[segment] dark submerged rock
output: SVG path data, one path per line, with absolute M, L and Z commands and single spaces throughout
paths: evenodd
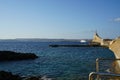
M 18 75 L 14 75 L 10 72 L 0 71 L 0 80 L 22 80 L 22 78 Z
M 0 61 L 11 61 L 20 60 L 24 60 L 35 59 L 39 57 L 32 53 L 22 53 L 10 51 L 0 51 Z
M 30 77 L 24 80 L 44 80 L 40 78 L 42 77 Z
M 47 76 L 40 77 L 42 76 L 31 76 L 27 77 L 26 75 L 26 77 L 22 77 L 18 75 L 14 74 L 10 73 L 12 72 L 0 71 L 0 80 L 57 80 L 55 79 L 45 77 Z

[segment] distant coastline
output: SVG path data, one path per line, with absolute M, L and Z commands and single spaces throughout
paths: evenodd
M 42 38 L 44 39 L 40 38 L 17 38 L 15 39 L 0 39 L 0 42 L 80 42 L 82 40 L 84 39 L 52 39 Z M 89 41 L 93 40 L 91 39 L 85 39 L 83 40 Z

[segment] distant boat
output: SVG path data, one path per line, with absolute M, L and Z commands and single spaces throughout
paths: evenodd
M 88 42 L 85 40 L 80 40 L 81 44 L 82 43 Z

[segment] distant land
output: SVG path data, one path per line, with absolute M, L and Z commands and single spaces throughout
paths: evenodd
M 90 40 L 92 39 L 49 39 L 45 38 L 47 39 L 42 38 L 44 39 L 38 38 L 18 38 L 16 39 L 0 39 L 0 42 L 69 42 L 67 41 L 73 42 L 71 41 L 76 42 L 80 42 L 80 40 L 92 41 Z

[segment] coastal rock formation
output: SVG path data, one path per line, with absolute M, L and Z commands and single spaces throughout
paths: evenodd
M 22 77 L 18 75 L 14 74 L 14 76 L 11 72 L 1 71 L 0 72 L 0 80 L 54 80 L 56 79 L 48 78 L 46 76 L 40 77 L 42 76 L 34 76 L 26 77 Z
M 92 42 L 101 43 L 102 41 L 102 39 L 96 32 L 93 37 L 93 38 Z
M 96 32 L 93 38 L 92 43 L 96 44 L 94 43 L 99 44 L 102 46 L 108 47 L 109 46 L 111 41 L 113 40 L 109 39 L 102 39 Z
M 14 75 L 10 72 L 0 71 L 0 80 L 22 80 L 22 78 L 18 75 Z
M 96 32 L 95 34 L 92 41 L 94 43 L 98 43 L 102 46 L 108 47 L 111 51 L 113 51 L 114 54 L 116 59 L 120 59 L 120 37 L 113 40 L 109 39 L 102 39 Z M 120 73 L 120 60 L 117 60 L 113 62 L 113 64 L 111 72 L 118 73 Z
M 22 53 L 10 51 L 0 51 L 0 61 L 9 61 L 20 60 L 24 60 L 35 59 L 39 57 L 32 53 Z
M 109 48 L 111 50 L 114 52 L 116 58 L 120 58 L 120 38 L 118 38 L 114 40 L 110 43 Z
M 42 77 L 30 77 L 23 80 L 44 80 L 40 78 Z
M 116 58 L 116 59 L 120 59 L 120 38 L 118 38 L 114 40 L 110 43 L 109 48 L 112 52 L 113 51 Z M 120 73 L 120 60 L 118 60 L 114 62 L 114 66 L 115 70 L 116 73 Z

